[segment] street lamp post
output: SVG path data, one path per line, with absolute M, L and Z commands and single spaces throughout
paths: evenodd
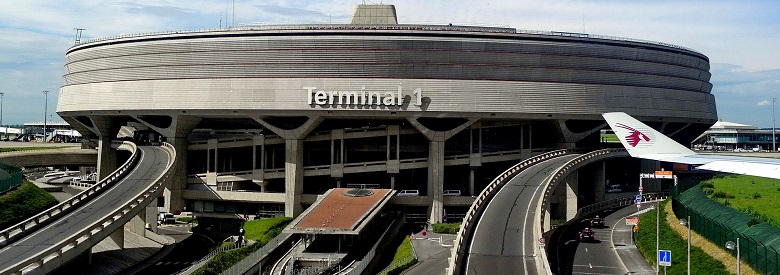
M 772 98 L 772 114 L 773 112 L 772 118 L 773 122 L 772 133 L 772 139 L 773 151 L 777 151 L 775 136 L 775 101 L 778 99 L 776 98 Z
M 687 274 L 691 275 L 691 268 L 690 270 L 691 264 L 691 220 L 689 215 L 688 214 L 687 219 L 680 219 L 680 224 L 687 227 L 688 233 L 688 239 L 687 258 Z
M 731 241 L 727 241 L 725 245 L 726 248 L 730 250 L 732 250 L 736 249 L 737 255 L 737 275 L 739 275 L 741 274 L 740 267 L 740 254 L 739 241 L 739 237 L 737 237 L 736 240 L 736 245 L 735 243 Z
M 47 112 L 48 106 L 47 108 L 48 102 L 48 95 L 49 91 L 43 91 L 43 92 L 45 95 L 45 102 L 44 119 L 43 138 L 43 142 L 46 142 L 46 132 L 47 120 L 46 122 L 47 116 Z
M 4 93 L 2 92 L 0 92 L 0 127 L 3 127 L 2 118 L 3 103 L 3 99 Z M 7 128 L 3 128 L 3 133 L 7 135 Z

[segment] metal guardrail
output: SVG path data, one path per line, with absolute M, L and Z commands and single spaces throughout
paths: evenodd
M 115 142 L 111 145 L 117 145 L 119 149 L 130 151 L 132 153 L 130 158 L 116 170 L 111 173 L 107 177 L 76 195 L 56 205 L 51 208 L 4 230 L 0 231 L 0 247 L 4 247 L 17 240 L 42 227 L 52 221 L 68 213 L 72 210 L 95 197 L 111 186 L 125 176 L 138 161 L 140 154 L 137 154 L 137 149 L 136 145 L 130 142 Z
M 699 54 L 702 54 L 695 50 L 689 48 L 667 43 L 630 38 L 580 33 L 553 31 L 525 30 L 521 29 L 496 27 L 460 26 L 414 24 L 380 25 L 323 24 L 284 24 L 274 25 L 270 24 L 268 25 L 259 25 L 243 26 L 227 28 L 216 28 L 193 30 L 183 30 L 130 34 L 98 38 L 89 40 L 71 47 L 68 51 L 82 45 L 104 41 L 151 36 L 204 33 L 223 33 L 247 31 L 279 31 L 302 30 L 352 30 L 356 31 L 365 30 L 377 31 L 384 30 L 425 31 L 446 31 L 469 32 L 512 34 L 524 34 L 595 39 L 641 43 L 666 47 L 688 51 Z
M 236 275 L 242 275 L 251 269 L 264 259 L 268 254 L 274 250 L 281 244 L 289 240 L 292 234 L 285 233 L 281 233 L 275 237 L 258 250 L 252 253 L 236 264 L 221 273 L 221 274 Z M 185 274 L 190 274 L 188 273 L 182 273 Z
M 155 181 L 146 191 L 140 194 L 124 206 L 117 209 L 113 212 L 102 219 L 88 226 L 79 234 L 70 237 L 50 246 L 45 250 L 23 261 L 17 263 L 5 270 L 0 271 L 3 274 L 20 274 L 28 272 L 35 269 L 54 270 L 55 266 L 47 266 L 47 264 L 59 265 L 63 263 L 62 257 L 76 258 L 83 251 L 90 248 L 98 241 L 103 239 L 126 223 L 138 212 L 142 210 L 162 193 L 163 185 L 170 176 L 172 172 L 171 168 L 175 161 L 176 157 L 176 153 L 174 147 L 170 144 L 164 142 L 162 146 L 170 154 L 170 158 L 166 168 L 166 172 L 158 178 Z M 124 170 L 128 170 L 131 166 L 128 161 L 123 166 L 127 165 Z M 121 170 L 119 169 L 107 177 L 111 178 Z M 134 144 L 127 142 L 126 143 L 132 144 L 132 148 L 136 148 Z M 130 158 L 137 160 L 138 156 Z M 86 193 L 90 189 L 84 191 L 80 194 Z
M 243 247 L 248 245 L 234 243 L 229 246 L 225 247 L 221 247 L 211 251 L 210 253 L 203 257 L 195 263 L 173 274 L 190 274 L 192 273 L 204 265 L 218 254 L 222 252 L 229 251 Z
M 473 230 L 473 219 L 479 215 L 484 209 L 486 204 L 504 184 L 520 172 L 535 164 L 560 156 L 570 153 L 570 150 L 564 149 L 540 154 L 520 162 L 505 171 L 498 176 L 484 189 L 480 193 L 468 211 L 461 225 L 454 243 L 454 247 L 451 255 L 447 274 L 453 274 L 463 260 L 460 254 L 465 254 L 467 247 L 463 245 L 468 241 L 463 238 Z

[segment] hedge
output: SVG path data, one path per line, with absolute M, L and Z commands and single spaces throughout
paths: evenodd
M 25 181 L 22 186 L 15 190 L 0 196 L 0 229 L 4 229 L 27 219 L 57 204 L 57 200 L 47 192 L 28 181 Z

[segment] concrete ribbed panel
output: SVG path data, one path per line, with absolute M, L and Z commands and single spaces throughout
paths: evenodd
M 583 38 L 564 38 L 552 36 L 502 33 L 460 33 L 427 31 L 326 32 L 295 31 L 230 31 L 151 36 L 103 41 L 76 46 L 67 51 L 64 82 L 57 109 L 61 115 L 110 114 L 168 114 L 185 111 L 190 115 L 232 115 L 234 111 L 254 115 L 297 115 L 304 114 L 371 117 L 416 115 L 528 118 L 543 118 L 549 115 L 567 118 L 601 119 L 599 113 L 611 111 L 627 111 L 634 115 L 648 117 L 675 117 L 682 121 L 712 122 L 717 118 L 707 58 L 699 53 L 659 45 Z M 400 84 L 406 96 L 419 87 L 430 101 L 425 109 L 412 105 L 395 108 L 346 105 L 336 106 L 308 105 L 305 86 L 328 91 L 359 91 L 363 85 L 367 91 L 394 92 Z
M 481 113 L 485 116 L 496 114 L 502 117 L 522 117 L 533 114 L 576 115 L 592 115 L 595 119 L 601 112 L 618 111 L 628 111 L 634 115 L 683 117 L 708 120 L 716 117 L 714 100 L 711 94 L 665 89 L 625 86 L 471 80 L 372 79 L 355 79 L 343 78 L 321 79 L 287 78 L 273 79 L 203 79 L 132 81 L 73 85 L 62 88 L 58 105 L 58 112 L 65 114 L 87 111 L 120 111 L 124 114 L 133 114 L 133 110 L 145 110 L 141 113 L 158 110 L 160 114 L 166 114 L 173 110 L 185 110 L 190 114 L 222 112 L 229 110 L 249 110 L 257 114 L 296 115 L 303 113 L 315 113 L 328 116 L 328 112 L 350 111 L 356 116 L 383 116 L 395 112 L 419 115 L 438 113 L 450 113 L 452 117 L 460 114 Z M 302 87 L 314 87 L 330 91 L 359 91 L 362 85 L 372 91 L 395 92 L 400 83 L 404 95 L 411 95 L 413 89 L 421 88 L 424 97 L 430 98 L 430 103 L 424 108 L 408 104 L 399 109 L 380 106 L 366 107 L 345 105 L 331 106 L 307 105 L 307 91 Z

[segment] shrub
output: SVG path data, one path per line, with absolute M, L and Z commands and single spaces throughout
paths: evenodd
M 759 219 L 753 218 L 751 219 L 747 222 L 748 227 L 751 227 L 756 225 L 760 223 Z
M 708 180 L 701 183 L 700 188 L 704 189 L 708 188 L 713 189 L 715 188 L 713 183 L 712 182 Z
M 756 191 L 753 195 L 753 199 L 759 199 L 761 198 L 761 194 L 760 194 L 757 192 Z
M 432 225 L 432 229 L 434 233 L 447 234 L 457 234 L 459 230 L 461 223 L 440 223 L 438 224 L 434 224 Z
M 703 188 L 703 193 L 704 191 L 705 195 L 710 196 L 714 193 L 715 190 L 711 188 L 705 188 L 704 190 Z
M 4 229 L 35 215 L 57 204 L 57 200 L 50 194 L 26 180 L 19 189 L 7 193 L 0 197 L 0 229 Z
M 715 191 L 712 196 L 715 198 L 722 198 L 726 199 L 730 198 L 734 198 L 735 196 L 730 194 L 723 191 Z

